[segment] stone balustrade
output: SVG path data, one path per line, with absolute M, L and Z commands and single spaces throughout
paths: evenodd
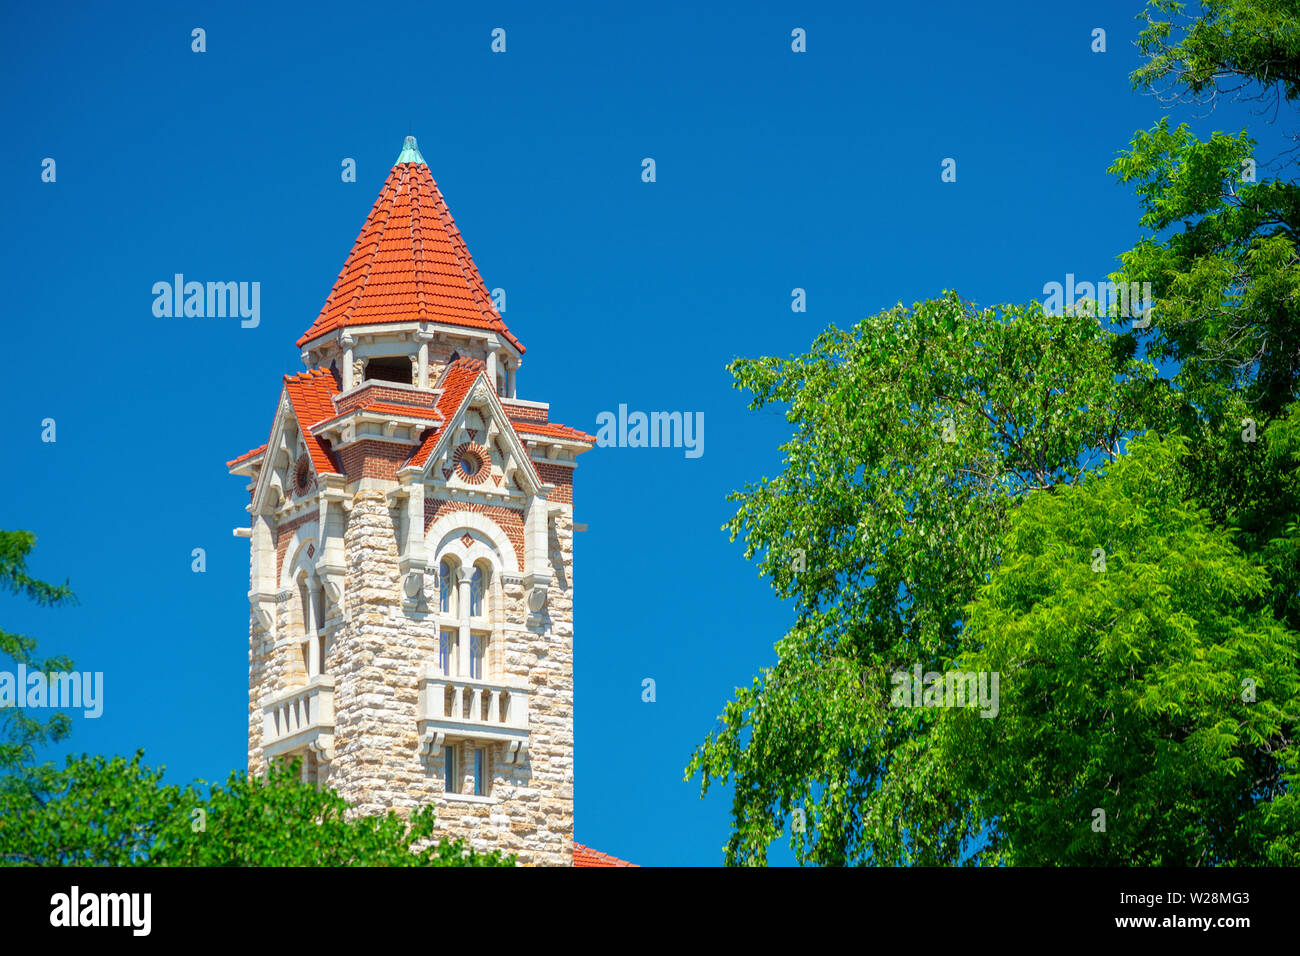
M 526 754 L 529 734 L 529 693 L 526 684 L 447 675 L 434 665 L 426 665 L 420 676 L 418 711 L 418 730 L 422 749 L 432 755 L 436 755 L 444 743 L 462 741 L 502 742 L 505 762 L 512 763 Z
M 334 677 L 324 674 L 315 677 L 305 686 L 284 691 L 264 701 L 263 749 L 268 758 L 286 754 L 306 747 L 316 753 L 321 760 L 328 761 L 332 758 L 334 722 Z

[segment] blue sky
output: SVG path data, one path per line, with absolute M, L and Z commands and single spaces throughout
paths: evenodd
M 691 3 L 571 6 L 516 3 L 488 5 L 247 4 L 11 5 L 0 14 L 5 402 L 0 527 L 36 531 L 35 573 L 74 585 L 79 607 L 46 611 L 0 596 L 2 623 L 106 676 L 104 717 L 77 720 L 70 751 L 145 754 L 179 780 L 223 778 L 246 761 L 248 543 L 230 530 L 247 524 L 245 482 L 225 474 L 224 461 L 265 441 L 282 374 L 302 369 L 294 342 L 315 318 L 408 131 L 415 135 L 489 286 L 507 290 L 506 322 L 528 348 L 518 394 L 551 403 L 553 419 L 594 432 L 601 410 L 704 412 L 704 456 L 688 460 L 680 449 L 593 449 L 577 469 L 576 518 L 590 527 L 576 542 L 576 839 L 641 864 L 718 864 L 728 832 L 729 794 L 682 781 L 684 765 L 736 687 L 768 663 L 791 615 L 719 528 L 732 512 L 726 493 L 779 469 L 784 419 L 749 411 L 723 368 L 734 356 L 802 352 L 822 329 L 952 289 L 979 303 L 1040 298 L 1046 282 L 1104 278 L 1137 236 L 1135 197 L 1105 173 L 1114 153 L 1162 114 L 1156 101 L 1130 90 L 1138 2 L 1086 3 L 745 4 L 710 13 Z M 235 319 L 155 319 L 151 286 L 179 272 L 192 279 L 261 282 L 261 325 L 244 330 Z M 1194 127 L 1238 130 L 1251 116 L 1229 109 Z M 957 182 L 941 183 L 940 162 L 957 159 Z M 190 571 L 194 547 L 207 549 L 207 573 Z M 57 443 L 40 441 L 42 419 L 57 420 Z M 807 53 L 790 51 L 793 28 L 807 30 Z M 793 288 L 807 290 L 807 313 L 790 311 Z M 657 680 L 657 702 L 641 702 L 642 678 Z M 1107 30 L 1107 53 L 1090 52 L 1095 27 Z M 657 182 L 641 182 L 642 158 L 656 159 Z M 206 30 L 206 53 L 191 52 L 192 28 Z M 506 29 L 506 53 L 490 52 L 495 27 Z M 56 160 L 56 182 L 41 182 L 43 158 Z M 356 159 L 357 182 L 340 180 L 346 157 Z

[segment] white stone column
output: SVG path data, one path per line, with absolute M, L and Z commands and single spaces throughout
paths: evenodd
M 516 398 L 516 374 L 517 366 L 513 363 L 506 366 L 506 389 L 507 397 L 512 398 Z
M 458 615 L 460 622 L 458 632 L 457 675 L 461 677 L 468 677 L 470 672 L 469 662 L 471 649 L 470 644 L 470 569 L 461 567 L 458 585 Z
M 317 611 L 320 588 L 320 579 L 314 576 L 307 581 L 308 593 L 307 607 L 304 609 L 305 627 L 307 634 L 314 637 L 319 627 Z
M 308 606 L 307 610 L 308 620 L 308 679 L 317 677 L 321 673 L 320 646 L 318 634 L 322 626 L 320 615 L 322 585 L 319 577 L 313 575 L 308 582 Z
M 400 493 L 405 495 L 401 516 L 401 525 L 399 531 L 399 570 L 404 575 L 414 572 L 421 573 L 425 569 L 424 484 L 419 469 L 404 469 L 399 473 Z
M 269 515 L 255 513 L 252 520 L 251 546 L 252 558 L 251 588 L 255 593 L 268 595 L 276 590 L 275 573 L 275 552 Z
M 530 498 L 526 507 L 525 521 L 524 566 L 526 574 L 544 576 L 549 581 L 551 570 L 549 560 L 548 535 L 548 524 L 549 502 L 540 492 Z
M 498 357 L 495 351 L 489 350 L 487 354 L 486 370 L 492 389 L 494 393 L 499 393 L 498 382 Z
M 351 335 L 345 335 L 339 340 L 344 349 L 341 373 L 341 391 L 346 392 L 353 388 L 354 370 L 354 355 L 353 348 L 356 342 Z

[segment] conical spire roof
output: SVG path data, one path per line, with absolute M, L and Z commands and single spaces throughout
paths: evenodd
M 296 344 L 300 346 L 345 327 L 408 321 L 423 321 L 497 331 L 522 353 L 523 345 L 512 335 L 493 306 L 490 295 L 413 136 L 408 137 L 317 319 Z

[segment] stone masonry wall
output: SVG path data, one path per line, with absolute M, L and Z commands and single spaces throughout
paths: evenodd
M 404 811 L 432 801 L 436 807 L 442 833 L 467 840 L 475 849 L 515 853 L 522 864 L 571 865 L 573 829 L 573 752 L 571 518 L 561 515 L 551 527 L 551 556 L 555 569 L 546 607 L 540 615 L 528 613 L 519 576 L 503 577 L 495 642 L 504 640 L 504 653 L 498 658 L 506 675 L 530 684 L 530 749 L 524 762 L 505 765 L 498 746 L 485 745 L 491 781 L 488 798 L 446 794 L 442 752 L 430 759 L 417 750 L 419 674 L 423 664 L 437 661 L 437 622 L 433 614 L 403 608 L 394 520 L 381 491 L 362 491 L 355 496 L 345 536 L 347 621 L 340 626 L 326 654 L 326 671 L 335 677 L 335 759 L 320 778 L 363 812 Z M 460 760 L 462 770 L 469 770 L 469 753 Z
M 546 606 L 539 615 L 528 611 L 520 574 L 501 575 L 492 606 L 493 633 L 489 645 L 493 675 L 529 684 L 530 739 L 526 761 L 505 765 L 499 745 L 484 745 L 491 783 L 487 798 L 446 793 L 442 752 L 429 759 L 417 749 L 419 675 L 423 664 L 437 662 L 439 625 L 433 608 L 418 611 L 404 605 L 398 564 L 396 512 L 389 509 L 384 493 L 371 489 L 355 494 L 344 537 L 345 570 L 344 609 L 329 604 L 325 610 L 326 645 L 325 672 L 334 676 L 334 761 L 319 768 L 316 779 L 334 788 L 360 812 L 406 811 L 426 803 L 435 804 L 442 834 L 464 839 L 476 849 L 514 853 L 525 865 L 571 865 L 573 829 L 573 707 L 572 514 L 568 508 L 551 520 L 548 531 L 552 577 Z M 261 750 L 263 699 L 306 683 L 300 648 L 303 621 L 295 588 L 276 592 L 274 642 L 250 614 L 249 773 L 264 773 L 268 765 Z M 522 556 L 522 517 L 513 509 L 465 508 L 497 522 Z M 450 501 L 428 501 L 427 525 L 446 511 Z M 462 745 L 460 769 L 468 774 L 471 752 Z M 276 544 L 282 547 L 293 530 L 279 529 Z

